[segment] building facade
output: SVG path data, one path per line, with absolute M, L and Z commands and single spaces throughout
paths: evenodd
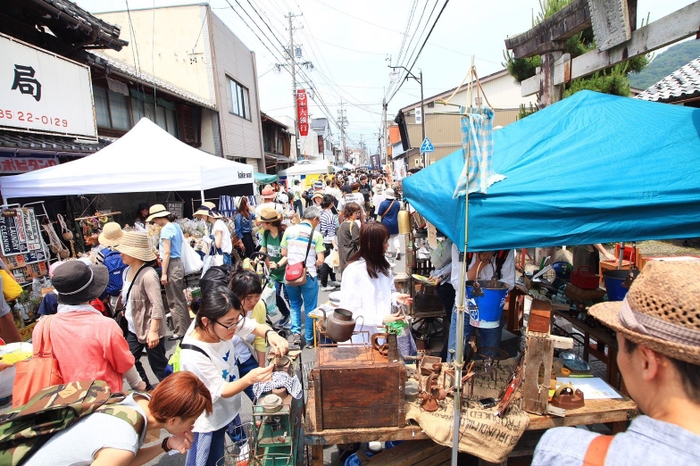
M 436 151 L 428 154 L 427 163 L 433 163 L 460 148 L 462 139 L 460 124 L 459 106 L 467 106 L 467 86 L 465 85 L 451 98 L 448 105 L 437 103 L 441 99 L 447 99 L 455 92 L 455 88 L 424 99 L 425 115 L 425 133 L 432 143 Z M 535 96 L 522 97 L 519 84 L 508 73 L 506 69 L 479 79 L 483 91 L 482 104 L 487 104 L 495 111 L 494 128 L 507 125 L 516 121 L 522 104 L 526 107 L 537 104 Z M 422 158 L 418 150 L 422 142 L 422 125 L 416 122 L 416 109 L 420 110 L 421 102 L 419 101 L 400 109 L 395 119 L 401 134 L 406 165 L 410 168 L 422 165 Z M 393 148 L 393 158 L 400 156 Z M 474 96 L 479 95 L 476 86 L 473 91 Z
M 218 156 L 252 165 L 259 171 L 265 172 L 265 162 L 255 54 L 215 15 L 208 3 L 150 9 L 112 12 L 97 15 L 106 22 L 121 26 L 123 38 L 130 38 L 131 50 L 107 50 L 102 53 L 108 58 L 118 61 L 140 72 L 146 72 L 206 102 L 200 115 L 194 115 L 194 123 L 199 123 L 200 149 Z

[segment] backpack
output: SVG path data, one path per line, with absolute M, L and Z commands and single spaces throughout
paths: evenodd
M 207 356 L 207 358 L 211 359 L 207 352 L 198 346 L 186 343 L 179 343 L 175 350 L 169 359 L 164 371 L 164 378 L 172 374 L 181 370 L 180 363 L 180 359 L 181 351 L 185 349 L 190 350 L 196 351 Z
M 105 290 L 105 293 L 111 296 L 118 296 L 122 290 L 123 284 L 123 279 L 122 274 L 127 266 L 123 262 L 119 251 L 111 250 L 105 254 L 103 264 L 107 267 L 109 274 L 109 282 Z
M 112 415 L 129 423 L 140 437 L 146 425 L 143 415 L 133 408 L 117 404 L 126 398 L 122 393 L 112 394 L 106 382 L 95 379 L 95 381 L 81 381 L 47 387 L 36 393 L 27 403 L 0 416 L 0 465 L 18 465 L 25 462 L 55 434 L 68 428 L 84 417 L 96 412 Z
M 495 274 L 499 280 L 502 278 L 502 267 L 505 262 L 510 250 L 497 250 L 496 253 L 496 265 Z M 471 263 L 474 253 L 469 251 L 467 254 L 467 266 Z M 460 253 L 460 263 L 463 258 L 463 253 Z

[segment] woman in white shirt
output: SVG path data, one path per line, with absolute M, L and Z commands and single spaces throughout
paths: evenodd
M 203 295 L 194 325 L 190 327 L 182 342 L 180 359 L 181 371 L 191 371 L 200 378 L 211 392 L 213 404 L 213 413 L 199 417 L 194 424 L 194 440 L 186 461 L 186 466 L 213 466 L 224 454 L 224 441 L 227 428 L 230 423 L 240 424 L 241 392 L 254 383 L 271 380 L 272 366 L 253 369 L 245 377 L 239 377 L 233 338 L 234 334 L 244 338 L 251 333 L 264 338 L 270 347 L 270 352 L 280 356 L 286 354 L 288 347 L 288 342 L 268 326 L 259 324 L 253 320 L 245 318 L 242 304 L 231 290 L 222 285 L 209 290 Z M 188 349 L 185 345 L 192 345 Z
M 351 311 L 355 318 L 362 316 L 364 320 L 365 330 L 369 330 L 370 336 L 378 331 L 378 327 L 390 322 L 404 319 L 404 315 L 392 314 L 392 304 L 399 304 L 410 305 L 412 301 L 411 295 L 396 292 L 389 262 L 386 259 L 385 254 L 388 247 L 389 231 L 382 223 L 371 222 L 364 224 L 360 230 L 360 249 L 351 259 L 343 272 L 341 286 L 341 297 L 339 307 Z M 357 342 L 362 338 L 361 334 Z
M 223 255 L 223 263 L 226 265 L 231 265 L 231 255 L 233 248 L 231 235 L 226 223 L 222 220 L 223 216 L 218 212 L 214 203 L 210 202 L 204 202 L 200 207 L 193 215 L 196 218 L 203 219 L 212 225 L 211 229 L 214 245 L 217 251 Z

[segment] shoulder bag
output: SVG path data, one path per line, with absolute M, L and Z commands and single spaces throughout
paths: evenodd
M 389 212 L 396 201 L 394 200 L 392 200 L 392 201 L 385 211 L 379 216 L 378 221 L 381 222 L 382 218 Z
M 37 350 L 34 351 L 33 357 L 27 360 L 17 362 L 15 365 L 16 369 L 12 396 L 13 408 L 26 404 L 31 399 L 34 394 L 47 387 L 63 383 L 63 378 L 60 372 L 58 361 L 53 357 L 52 346 L 50 336 L 50 322 L 53 316 L 47 316 L 41 334 L 37 335 L 39 341 L 35 343 Z
M 313 226 L 310 234 L 306 252 L 304 259 L 302 262 L 295 264 L 288 264 L 285 273 L 285 281 L 288 286 L 294 286 L 292 287 L 300 286 L 306 283 L 307 279 L 306 267 L 306 263 L 310 250 L 311 245 L 313 242 L 313 235 L 315 230 L 315 226 Z

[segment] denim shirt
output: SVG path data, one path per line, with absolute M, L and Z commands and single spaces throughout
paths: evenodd
M 235 229 L 236 234 L 239 239 L 246 233 L 252 233 L 252 222 L 253 216 L 251 213 L 250 218 L 244 218 L 241 214 L 237 214 L 234 219 Z

